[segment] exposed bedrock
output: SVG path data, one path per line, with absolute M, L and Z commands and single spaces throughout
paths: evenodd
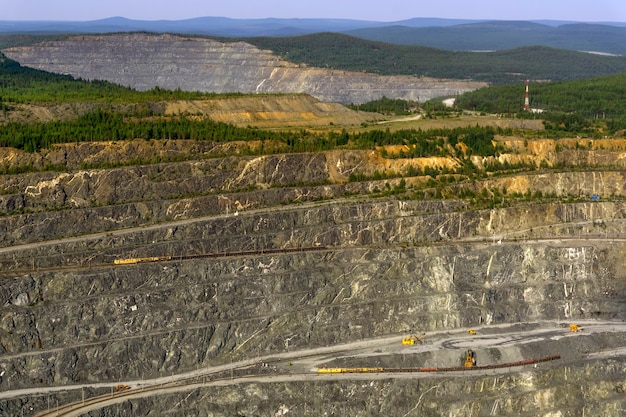
M 142 90 L 158 87 L 169 89 L 181 89 L 185 91 L 263 93 L 307 93 L 323 101 L 346 103 L 361 103 L 377 99 L 383 96 L 411 100 L 424 101 L 435 97 L 455 95 L 482 87 L 486 83 L 457 80 L 446 80 L 406 76 L 381 76 L 373 74 L 316 68 L 296 65 L 282 60 L 268 51 L 264 51 L 244 42 L 223 43 L 214 40 L 167 35 L 131 34 L 79 36 L 62 41 L 48 42 L 32 46 L 6 48 L 2 53 L 23 65 L 51 72 L 66 74 L 85 79 L 101 79 Z

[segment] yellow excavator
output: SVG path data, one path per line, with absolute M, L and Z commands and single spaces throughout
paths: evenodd
M 475 352 L 470 349 L 468 349 L 466 353 L 464 364 L 465 367 L 472 367 L 476 366 L 476 363 Z
M 413 335 L 408 336 L 402 339 L 402 345 L 414 345 L 418 343 L 425 337 L 426 333 L 422 333 L 421 335 L 417 337 Z
M 570 324 L 570 332 L 579 332 L 583 330 L 583 328 L 575 324 Z

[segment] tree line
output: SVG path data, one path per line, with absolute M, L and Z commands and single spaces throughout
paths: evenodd
M 384 96 L 380 99 L 357 105 L 351 104 L 346 106 L 354 110 L 361 111 L 374 112 L 386 115 L 408 115 L 420 109 L 420 103 L 416 101 L 399 99 L 393 99 Z
M 338 147 L 348 147 L 358 149 L 370 149 L 377 146 L 394 145 L 407 145 L 410 150 L 396 156 L 403 157 L 445 156 L 449 152 L 444 145 L 448 143 L 453 147 L 462 142 L 471 154 L 490 155 L 494 153 L 493 139 L 495 134 L 505 134 L 505 130 L 479 126 L 448 129 L 406 129 L 394 131 L 381 129 L 352 133 L 343 130 L 339 132 L 315 133 L 305 130 L 291 131 L 267 130 L 250 127 L 238 127 L 232 124 L 205 119 L 198 120 L 181 115 L 167 118 L 143 111 L 141 118 L 136 114 L 100 109 L 96 109 L 71 120 L 32 123 L 14 122 L 7 123 L 0 132 L 0 146 L 21 149 L 31 153 L 61 143 L 100 141 L 114 141 L 138 139 L 150 140 L 154 139 L 197 140 L 216 142 L 241 141 L 260 141 L 268 144 L 258 151 L 262 153 L 283 152 L 307 152 L 328 150 Z M 271 143 L 281 144 L 276 146 Z

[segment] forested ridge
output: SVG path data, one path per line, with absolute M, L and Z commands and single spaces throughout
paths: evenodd
M 23 33 L 17 34 L 4 34 L 0 35 L 0 49 L 11 47 L 23 46 L 27 46 L 46 41 L 52 41 L 63 40 L 73 35 L 67 34 L 47 34 L 47 35 Z
M 498 84 L 508 84 L 518 82 L 526 79 L 560 81 L 579 79 L 626 72 L 626 56 L 607 56 L 542 47 L 524 47 L 493 52 L 457 52 L 425 47 L 397 45 L 365 40 L 351 36 L 334 33 L 319 33 L 305 36 L 278 38 L 263 37 L 242 39 L 260 48 L 272 50 L 286 60 L 317 67 L 369 72 L 384 75 L 410 75 L 440 78 L 470 79 Z
M 615 26 L 607 24 L 573 23 L 555 26 L 525 21 L 486 21 L 442 27 L 411 27 L 398 25 L 376 28 L 365 28 L 352 30 L 346 33 L 365 39 L 403 45 L 419 45 L 448 50 L 466 51 L 489 50 L 503 50 L 533 45 L 539 45 L 573 51 L 596 51 L 618 55 L 626 55 L 626 46 L 623 41 L 626 36 L 626 27 Z
M 626 72 L 626 56 L 608 56 L 540 46 L 529 46 L 490 52 L 453 51 L 428 47 L 394 44 L 367 40 L 339 33 L 316 33 L 309 35 L 286 37 L 265 37 L 231 38 L 208 36 L 196 36 L 214 39 L 225 43 L 243 41 L 263 49 L 272 51 L 287 61 L 316 67 L 368 72 L 384 75 L 406 75 L 422 77 L 469 79 L 500 85 L 515 83 L 527 79 L 551 81 L 562 81 L 594 77 Z M 62 40 L 68 35 L 0 35 L 0 48 L 12 46 L 27 45 L 46 40 Z

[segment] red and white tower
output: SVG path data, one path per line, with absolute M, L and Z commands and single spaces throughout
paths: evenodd
M 530 110 L 529 97 L 529 80 L 526 80 L 525 95 L 524 105 L 524 109 L 525 111 L 529 111 Z

